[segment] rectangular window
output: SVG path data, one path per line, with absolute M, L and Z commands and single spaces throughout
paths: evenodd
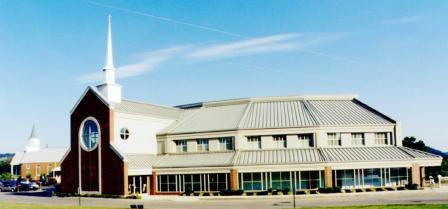
M 316 189 L 320 187 L 321 187 L 320 171 L 300 171 L 300 180 L 299 184 L 300 186 L 299 190 L 303 190 Z
M 41 165 L 36 165 L 36 176 L 40 176 L 41 175 L 40 166 Z
M 282 148 L 286 148 L 287 146 L 286 135 L 276 135 L 278 136 L 273 136 L 274 148 L 278 148 L 278 149 Z
M 261 137 L 259 136 L 249 136 L 248 138 L 247 136 L 248 148 L 251 149 L 261 149 Z
M 222 137 L 224 138 L 219 138 L 219 147 L 220 151 L 234 150 L 233 149 L 233 138 L 231 137 Z
M 355 188 L 355 177 L 354 170 L 337 170 L 336 173 L 336 183 L 337 187 L 340 187 L 344 189 L 353 188 Z
M 200 152 L 208 152 L 209 150 L 209 139 L 197 139 L 197 151 Z
M 175 141 L 176 147 L 176 152 L 180 153 L 181 152 L 187 152 L 187 141 L 185 140 L 177 140 Z
M 47 174 L 51 174 L 52 170 L 52 166 L 50 163 L 47 167 Z
M 388 140 L 387 133 L 375 133 L 375 144 L 378 145 L 386 145 L 388 144 Z
M 243 190 L 252 191 L 258 191 L 262 190 L 262 173 L 244 173 L 242 174 Z
M 373 168 L 371 169 L 363 169 L 363 173 L 364 173 L 363 177 L 364 181 L 364 186 L 367 187 L 381 187 L 381 169 L 377 168 Z
M 30 173 L 30 165 L 28 164 L 26 164 L 26 175 L 29 175 Z
M 300 134 L 298 135 L 299 145 L 301 147 L 314 147 L 314 143 L 313 134 Z
M 291 177 L 290 172 L 273 172 L 271 173 L 272 177 L 272 188 L 274 189 L 278 189 L 282 190 L 284 189 L 291 188 Z
M 188 175 L 184 175 L 185 181 L 185 191 L 189 190 L 192 191 L 201 191 L 201 174 L 186 174 Z
M 405 168 L 390 168 L 390 180 L 389 184 L 392 186 L 402 186 L 408 184 L 407 173 L 407 169 Z
M 341 146 L 341 138 L 340 133 L 327 133 L 328 142 L 328 146 Z
M 160 192 L 176 192 L 176 175 L 160 175 L 158 181 L 159 179 L 159 184 Z
M 352 138 L 352 145 L 358 146 L 365 145 L 365 142 L 364 133 L 353 133 L 351 134 Z
M 210 191 L 216 191 L 227 190 L 227 174 L 225 173 L 221 173 L 217 174 L 209 174 L 208 178 L 210 187 L 209 190 Z

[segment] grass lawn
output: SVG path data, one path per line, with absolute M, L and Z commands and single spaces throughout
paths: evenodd
M 0 209 L 123 209 L 121 208 L 101 207 L 87 207 L 69 206 L 49 205 L 41 204 L 37 205 L 31 204 L 20 204 L 10 203 L 0 202 Z
M 358 206 L 351 206 L 331 207 L 305 207 L 300 209 L 347 209 L 345 208 L 352 209 L 448 209 L 448 205 L 442 204 L 444 205 L 436 204 L 415 204 L 410 205 L 378 205 Z

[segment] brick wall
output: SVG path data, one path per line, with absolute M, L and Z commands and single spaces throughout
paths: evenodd
M 88 117 L 94 117 L 99 123 L 101 131 L 101 172 L 102 194 L 127 195 L 127 166 L 125 162 L 110 149 L 110 141 L 113 137 L 113 113 L 90 89 L 73 112 L 71 116 L 71 139 L 70 144 L 71 148 L 70 152 L 62 163 L 61 170 L 61 188 L 62 192 L 72 193 L 76 193 L 79 185 L 78 150 L 79 145 L 78 140 L 81 123 Z M 99 163 L 98 154 L 98 148 L 90 152 L 87 152 L 81 149 L 81 169 L 82 185 L 83 191 L 98 191 L 99 180 L 99 172 L 98 167 Z

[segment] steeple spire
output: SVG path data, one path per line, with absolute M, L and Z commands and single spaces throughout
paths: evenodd
M 32 138 L 38 138 L 37 131 L 36 133 L 35 125 L 33 125 L 30 137 L 29 136 L 30 140 Z
M 108 27 L 107 44 L 105 61 L 105 65 L 103 68 L 104 70 L 108 69 L 109 70 L 114 70 L 113 55 L 112 42 L 111 25 L 111 15 L 109 15 L 108 18 Z
M 116 103 L 120 103 L 121 101 L 121 86 L 115 83 L 115 69 L 113 61 L 112 39 L 111 22 L 111 17 L 109 14 L 108 19 L 107 44 L 106 49 L 105 65 L 103 68 L 104 79 L 104 83 L 100 85 L 97 86 L 97 88 L 102 95 L 110 102 Z
M 25 151 L 28 152 L 35 152 L 40 150 L 40 139 L 38 138 L 36 130 L 35 125 L 33 125 L 32 130 L 30 136 L 28 140 L 28 146 L 26 146 Z

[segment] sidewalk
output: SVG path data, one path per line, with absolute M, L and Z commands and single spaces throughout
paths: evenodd
M 162 195 L 157 195 L 153 196 L 147 195 L 143 195 L 141 200 L 160 200 L 183 201 L 188 201 L 211 200 L 235 200 L 258 199 L 289 199 L 293 198 L 293 195 L 274 195 L 252 196 L 184 196 Z M 329 198 L 339 197 L 360 196 L 385 195 L 410 194 L 423 194 L 444 192 L 448 192 L 448 187 L 444 187 L 442 188 L 432 188 L 434 189 L 426 188 L 423 190 L 413 190 L 391 191 L 363 192 L 351 193 L 337 193 L 321 194 L 295 195 L 296 199 L 302 199 Z

